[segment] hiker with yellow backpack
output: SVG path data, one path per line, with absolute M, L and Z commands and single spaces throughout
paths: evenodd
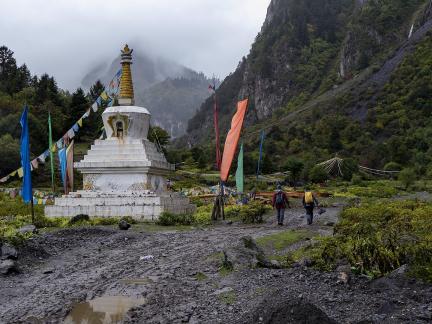
M 308 189 L 310 188 L 306 188 L 302 201 L 304 207 L 306 211 L 307 221 L 308 225 L 311 225 L 313 222 L 313 212 L 315 207 L 320 205 L 319 204 L 314 194 Z

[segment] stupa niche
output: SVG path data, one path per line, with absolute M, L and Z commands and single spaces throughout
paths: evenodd
M 169 211 L 175 213 L 184 213 L 193 211 L 195 206 L 190 204 L 188 199 L 183 197 L 176 193 L 168 192 L 166 177 L 169 172 L 174 171 L 174 166 L 168 163 L 163 153 L 147 138 L 149 129 L 151 115 L 145 107 L 134 106 L 134 95 L 132 78 L 130 66 L 132 62 L 132 50 L 126 45 L 121 52 L 122 75 L 120 87 L 119 105 L 107 108 L 103 113 L 102 117 L 107 138 L 103 140 L 96 140 L 82 160 L 73 166 L 83 174 L 83 190 L 78 191 L 56 199 L 54 206 L 46 206 L 45 211 L 46 216 L 74 216 L 80 214 L 86 214 L 90 216 L 130 216 L 140 219 L 155 219 L 164 211 Z

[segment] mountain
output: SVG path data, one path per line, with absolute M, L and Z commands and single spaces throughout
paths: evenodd
M 140 51 L 134 51 L 134 59 L 132 67 L 136 104 L 146 107 L 152 114 L 153 124 L 161 126 L 169 132 L 172 137 L 177 137 L 185 134 L 188 119 L 190 119 L 199 107 L 202 102 L 209 96 L 208 86 L 211 81 L 203 74 L 194 71 L 175 62 L 161 58 L 153 58 Z M 97 66 L 84 77 L 81 83 L 84 89 L 89 89 L 94 82 L 99 79 L 106 85 L 120 68 L 120 57 L 117 57 L 110 65 L 104 64 Z
M 246 97 L 250 100 L 244 133 L 246 165 L 251 162 L 256 154 L 259 130 L 263 129 L 267 132 L 265 154 L 274 161 L 268 165 L 268 171 L 283 170 L 288 155 L 299 159 L 308 164 L 337 155 L 354 158 L 369 166 L 382 167 L 391 162 L 426 170 L 431 162 L 427 154 L 432 145 L 428 135 L 432 128 L 429 121 L 432 97 L 432 75 L 431 71 L 432 51 L 432 0 L 272 0 L 268 8 L 266 19 L 247 56 L 242 59 L 237 69 L 224 80 L 217 91 L 220 105 L 221 133 L 226 133 L 237 101 Z M 181 146 L 185 143 L 204 146 L 213 146 L 212 117 L 209 113 L 213 101 L 208 98 L 188 124 L 188 135 L 176 143 Z

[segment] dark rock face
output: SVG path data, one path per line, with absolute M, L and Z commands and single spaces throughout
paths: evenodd
M 118 225 L 120 230 L 127 230 L 132 226 L 124 220 L 120 220 Z
M 337 322 L 328 317 L 321 309 L 310 303 L 302 299 L 280 300 L 278 295 L 274 295 L 263 302 L 256 312 L 255 311 L 254 323 L 277 324 L 282 324 L 294 323 L 298 324 L 302 323 L 306 324 L 335 324 Z
M 75 216 L 70 219 L 69 223 L 72 224 L 82 221 L 88 221 L 90 220 L 89 216 L 84 214 L 80 214 Z

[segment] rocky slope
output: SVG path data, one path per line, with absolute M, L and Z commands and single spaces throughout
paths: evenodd
M 376 98 L 395 70 L 407 55 L 413 51 L 417 42 L 423 40 L 430 27 L 432 0 L 401 1 L 351 0 L 328 0 L 312 1 L 272 0 L 269 6 L 266 19 L 247 57 L 243 58 L 237 69 L 223 81 L 217 93 L 220 101 L 221 123 L 224 133 L 227 129 L 237 100 L 248 96 L 250 100 L 247 122 L 248 126 L 259 123 L 266 124 L 271 116 L 277 119 L 289 112 L 301 110 L 304 105 L 309 106 L 324 95 L 330 97 L 328 106 L 341 106 L 335 95 L 351 95 L 350 90 L 360 84 L 367 85 L 368 92 L 360 99 Z M 188 124 L 188 142 L 195 144 L 202 143 L 212 137 L 211 127 L 212 117 L 209 113 L 212 102 L 208 99 Z M 365 110 L 353 117 L 352 111 L 356 110 L 357 102 L 352 101 L 336 113 L 351 117 L 367 118 Z M 375 88 L 377 73 L 383 67 L 388 77 L 378 81 L 379 87 Z M 399 49 L 407 40 L 409 36 L 416 38 L 416 42 L 408 49 Z M 362 102 L 361 107 L 368 106 Z M 294 118 L 302 118 L 300 114 Z M 395 53 L 398 58 L 394 60 Z

